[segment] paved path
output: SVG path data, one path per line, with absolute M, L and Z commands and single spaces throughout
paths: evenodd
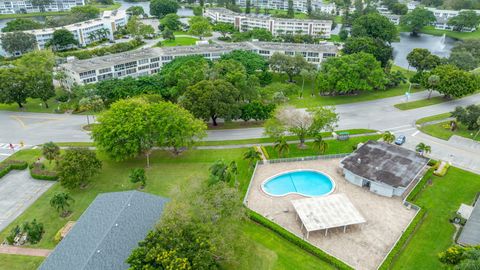
M 0 232 L 14 220 L 34 202 L 56 182 L 48 181 L 36 180 L 31 177 L 28 169 L 26 169 L 21 171 L 13 170 L 9 173 L 1 178 L 0 179 Z
M 47 257 L 52 251 L 53 250 L 43 249 L 28 248 L 5 245 L 1 245 L 0 248 L 0 253 L 3 254 L 24 255 L 28 256 L 32 256 Z

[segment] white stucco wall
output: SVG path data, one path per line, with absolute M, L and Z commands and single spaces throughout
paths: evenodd
M 394 188 L 390 186 L 371 181 L 370 184 L 370 191 L 380 195 L 388 197 L 392 197 L 394 192 Z

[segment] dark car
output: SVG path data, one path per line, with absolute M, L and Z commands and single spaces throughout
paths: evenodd
M 395 141 L 396 146 L 397 145 L 401 145 L 405 143 L 406 139 L 407 138 L 403 135 L 401 135 L 397 137 Z

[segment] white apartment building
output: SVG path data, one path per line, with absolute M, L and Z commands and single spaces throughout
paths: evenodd
M 224 8 L 210 8 L 212 9 L 205 9 L 204 16 L 211 19 L 216 22 L 222 22 L 234 24 L 235 27 L 241 31 L 246 31 L 258 28 L 266 29 L 274 35 L 292 33 L 290 34 L 300 33 L 323 38 L 330 38 L 331 33 L 332 21 L 328 20 L 295 19 L 275 18 L 268 15 L 244 14 L 236 13 Z
M 40 12 L 43 11 L 39 5 L 33 5 L 32 1 L 24 0 L 0 0 L 0 14 L 8 14 L 25 13 Z M 43 10 L 49 12 L 62 11 L 66 11 L 71 9 L 72 7 L 85 5 L 85 0 L 53 0 L 52 2 L 44 6 Z
M 209 60 L 217 60 L 224 54 L 237 50 L 243 50 L 255 52 L 268 59 L 276 52 L 283 53 L 289 55 L 302 55 L 309 63 L 319 66 L 324 59 L 336 56 L 340 49 L 332 43 L 325 42 L 320 44 L 305 44 L 285 43 L 263 42 L 241 42 L 239 43 L 211 44 L 206 44 L 190 46 L 150 48 L 99 57 L 83 60 L 72 60 L 60 65 L 60 69 L 64 71 L 67 76 L 67 84 L 71 86 L 98 82 L 104 80 L 114 78 L 121 78 L 129 76 L 136 77 L 157 73 L 167 63 L 178 57 L 193 55 L 200 55 Z
M 436 18 L 436 22 L 433 24 L 436 29 L 447 30 L 451 30 L 454 28 L 448 24 L 448 20 L 459 15 L 460 12 L 467 11 L 472 11 L 476 12 L 477 15 L 480 15 L 480 10 L 447 10 L 432 8 L 427 7 L 426 9 L 432 12 Z M 464 28 L 466 29 L 462 29 L 462 31 L 466 32 L 470 32 L 475 30 L 477 28 Z
M 99 39 L 99 36 L 93 35 L 104 28 L 108 39 L 113 40 L 113 34 L 118 28 L 118 27 L 126 25 L 128 17 L 124 10 L 115 10 L 113 11 L 104 11 L 101 18 L 91 20 L 61 27 L 41 29 L 23 31 L 23 32 L 33 34 L 37 41 L 37 45 L 38 49 L 44 49 L 47 42 L 52 38 L 55 31 L 59 29 L 66 29 L 73 33 L 74 37 L 78 41 L 80 46 L 85 46 Z M 0 55 L 5 55 L 6 53 L 2 50 L 0 50 Z M 1 37 L 4 33 L 0 33 Z
M 261 9 L 265 9 L 288 10 L 288 0 L 251 0 L 251 7 L 258 7 Z M 333 14 L 337 12 L 335 3 L 324 3 L 323 0 L 312 0 L 311 3 L 312 10 L 317 10 L 328 13 Z M 307 0 L 293 0 L 293 6 L 294 10 L 306 13 L 308 9 Z M 236 4 L 241 7 L 245 7 L 247 0 L 235 0 Z

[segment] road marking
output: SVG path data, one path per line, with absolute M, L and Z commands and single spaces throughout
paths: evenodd
M 18 121 L 23 128 L 26 128 L 26 124 L 20 119 L 20 117 L 13 115 L 15 116 L 12 116 L 10 117 Z
M 10 156 L 11 154 L 0 153 L 1 156 Z
M 412 134 L 412 136 L 416 136 L 420 131 L 417 130 L 416 132 Z
M 413 127 L 410 127 L 412 128 L 398 130 L 391 132 L 394 134 L 396 134 L 408 131 L 414 130 L 417 128 Z
M 385 129 L 379 130 L 382 131 L 389 131 L 403 128 L 408 127 L 412 127 L 412 125 L 408 124 L 409 125 L 405 125 L 393 127 Z

